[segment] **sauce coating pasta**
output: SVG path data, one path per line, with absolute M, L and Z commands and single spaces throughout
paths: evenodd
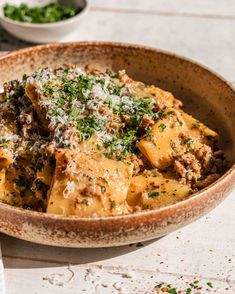
M 224 156 L 222 151 L 218 149 L 218 134 L 182 110 L 182 103 L 170 93 L 154 86 L 132 80 L 124 70 L 114 73 L 110 71 L 102 72 L 88 65 L 84 70 L 73 65 L 57 69 L 43 68 L 28 76 L 24 76 L 21 81 L 11 81 L 4 84 L 4 92 L 0 97 L 0 200 L 4 203 L 42 212 L 87 217 L 115 215 L 170 205 L 188 197 L 217 179 L 224 170 Z

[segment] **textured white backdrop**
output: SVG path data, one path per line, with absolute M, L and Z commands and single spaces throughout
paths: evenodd
M 100 249 L 63 249 L 37 245 L 1 235 L 2 247 L 7 289 L 7 294 L 30 293 L 50 294 L 111 293 L 151 293 L 156 283 L 162 281 L 186 288 L 188 283 L 195 278 L 199 279 L 203 289 L 196 293 L 203 293 L 235 294 L 235 190 L 227 199 L 209 215 L 190 225 L 159 240 L 145 243 L 143 247 L 125 246 L 120 248 Z M 220 73 L 231 82 L 235 82 L 235 0 L 230 0 L 91 0 L 91 7 L 86 19 L 81 22 L 76 31 L 68 35 L 64 41 L 89 40 L 106 40 L 145 44 L 179 53 L 203 63 Z M 18 41 L 9 36 L 0 27 L 0 50 L 10 50 L 30 45 L 23 42 Z M 211 282 L 215 286 L 207 292 L 207 282 Z

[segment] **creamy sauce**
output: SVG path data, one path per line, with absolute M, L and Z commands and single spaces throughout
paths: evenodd
M 144 209 L 150 209 L 171 204 L 188 197 L 193 193 L 206 186 L 219 177 L 223 170 L 224 160 L 223 153 L 217 148 L 218 134 L 182 110 L 182 103 L 170 93 L 156 87 L 132 80 L 124 71 L 114 72 L 100 72 L 90 67 L 82 69 L 72 66 L 53 70 L 49 68 L 40 69 L 30 76 L 24 76 L 22 81 L 11 81 L 4 84 L 0 99 L 0 200 L 5 203 L 47 213 L 92 217 L 122 214 Z

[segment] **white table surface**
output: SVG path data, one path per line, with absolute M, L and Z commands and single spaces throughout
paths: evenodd
M 143 243 L 144 247 L 136 247 L 136 245 L 105 249 L 65 249 L 38 245 L 13 238 L 0 234 L 5 272 L 7 294 L 37 294 L 66 294 L 95 293 L 108 294 L 157 293 L 153 286 L 161 282 L 169 283 L 183 290 L 187 288 L 189 283 L 196 279 L 200 281 L 201 290 L 194 290 L 190 293 L 206 293 L 235 294 L 235 190 L 227 199 L 211 213 L 190 225 L 161 239 Z M 176 52 L 201 62 L 220 73 L 231 82 L 235 82 L 235 0 L 99 0 L 91 0 L 91 7 L 86 19 L 81 22 L 76 32 L 71 33 L 64 41 L 79 40 L 110 40 L 144 44 Z M 30 45 L 23 42 L 18 41 L 11 37 L 0 28 L 0 50 L 10 50 Z M 213 288 L 208 287 L 207 282 L 212 282 Z

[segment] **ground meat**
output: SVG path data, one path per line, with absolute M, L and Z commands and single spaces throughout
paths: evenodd
M 22 126 L 22 130 L 21 130 L 23 137 L 27 137 L 29 133 L 30 130 L 33 129 L 33 128 L 35 124 L 33 117 L 33 113 L 31 111 L 30 113 L 22 112 L 18 117 L 18 123 Z
M 26 124 L 28 125 L 32 123 L 33 119 L 33 113 L 31 112 L 29 113 L 23 113 L 19 115 L 19 122 L 23 124 L 22 125 Z
M 66 143 L 66 145 L 73 146 L 77 146 L 78 142 L 79 142 L 78 137 L 78 133 L 76 128 L 71 126 L 72 127 L 70 127 L 64 131 L 63 138 L 64 143 Z
M 182 140 L 189 139 L 188 133 L 184 131 L 181 131 L 179 135 L 179 136 Z
M 94 65 L 89 64 L 85 67 L 85 71 L 88 73 L 92 74 L 97 75 L 101 74 L 101 71 L 93 66 Z
M 133 171 L 133 175 L 137 175 L 140 171 L 140 170 L 144 165 L 143 161 L 134 154 L 132 154 L 130 158 L 130 159 L 134 166 Z
M 69 69 L 73 69 L 77 67 L 73 64 L 69 64 L 71 63 L 67 64 L 66 63 L 66 67 L 71 68 Z
M 156 102 L 153 106 L 152 110 L 155 112 L 158 112 L 160 109 L 160 107 L 158 103 Z
M 204 180 L 200 181 L 197 182 L 192 185 L 192 188 L 195 189 L 202 189 L 204 188 L 216 180 L 220 177 L 220 174 L 216 173 L 212 174 L 211 174 L 207 176 Z
M 179 100 L 175 98 L 174 97 L 173 103 L 175 107 L 179 107 L 183 106 L 183 103 Z
M 226 164 L 226 161 L 224 159 L 218 158 L 213 158 L 213 162 L 214 164 L 213 168 L 216 168 L 216 171 L 222 172 L 222 170 Z
M 212 167 L 211 161 L 212 157 L 212 152 L 211 147 L 208 146 L 204 144 L 196 151 L 196 156 L 197 158 L 200 162 L 203 169 L 207 171 Z
M 133 210 L 136 211 L 141 211 L 142 209 L 142 207 L 138 205 L 137 205 L 133 207 Z
M 100 114 L 102 114 L 112 116 L 113 115 L 113 111 L 106 106 L 102 105 L 100 105 L 98 110 Z
M 146 130 L 146 128 L 147 130 L 149 126 L 150 127 L 154 125 L 154 121 L 146 114 L 144 114 L 143 119 L 142 125 L 141 127 Z
M 119 80 L 124 83 L 130 83 L 131 81 L 131 80 L 128 75 L 127 75 L 125 71 L 119 71 Z
M 104 192 L 105 192 L 103 187 L 99 185 L 91 185 L 84 188 L 84 190 L 80 193 L 83 195 L 87 197 L 97 197 L 101 198 L 103 196 Z
M 116 133 L 116 131 L 120 129 L 120 128 L 124 126 L 124 123 L 122 123 L 118 121 L 114 121 L 110 122 L 110 123 L 107 128 L 107 131 L 112 134 Z
M 224 158 L 224 154 L 222 150 L 217 150 L 219 151 L 215 151 L 213 154 L 213 157 L 218 158 Z
M 224 155 L 222 151 L 220 150 L 217 151 L 213 153 L 211 147 L 208 146 L 204 144 L 196 153 L 196 155 L 201 164 L 202 168 L 203 168 L 204 172 L 209 173 L 217 173 L 222 171 L 224 164 Z
M 175 172 L 182 178 L 185 178 L 187 181 L 196 180 L 201 177 L 201 166 L 199 162 L 193 154 L 189 153 L 185 154 L 184 154 L 179 158 L 175 159 L 173 164 Z
M 122 120 L 129 126 L 133 125 L 132 124 L 132 121 L 129 115 L 121 115 Z

